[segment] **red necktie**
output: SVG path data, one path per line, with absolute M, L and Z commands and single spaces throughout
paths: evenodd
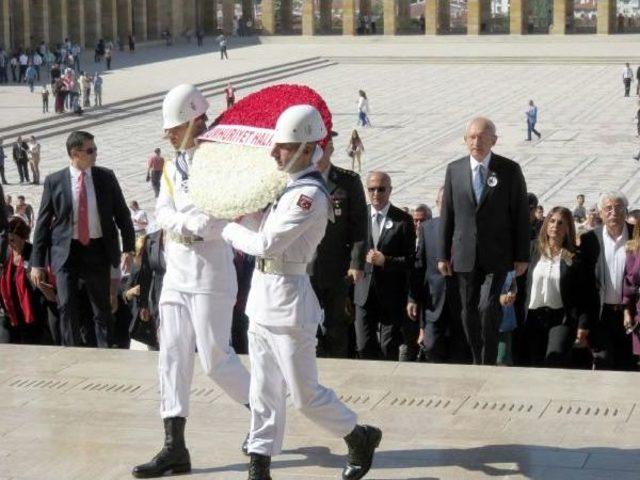
M 78 229 L 78 239 L 81 244 L 85 246 L 89 245 L 90 241 L 89 218 L 87 192 L 85 180 L 86 176 L 86 172 L 82 171 L 80 174 L 78 185 L 78 221 L 77 225 Z

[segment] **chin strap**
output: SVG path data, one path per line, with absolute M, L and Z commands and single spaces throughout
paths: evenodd
M 287 163 L 282 170 L 286 173 L 288 173 L 293 166 L 298 160 L 307 144 L 307 142 L 302 142 L 299 147 L 295 153 Z

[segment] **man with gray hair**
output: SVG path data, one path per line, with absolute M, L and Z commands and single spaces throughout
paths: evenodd
M 430 208 L 425 203 L 421 203 L 413 206 L 410 210 L 413 220 L 414 227 L 416 235 L 416 250 L 420 240 L 421 227 L 424 222 L 432 219 L 432 212 Z
M 513 161 L 493 153 L 492 148 L 497 140 L 495 124 L 487 118 L 477 117 L 468 124 L 464 138 L 469 154 L 449 164 L 446 171 L 443 201 L 441 211 L 441 241 L 438 256 L 438 269 L 445 276 L 457 275 L 462 307 L 461 316 L 463 325 L 475 364 L 495 365 L 497 360 L 498 339 L 502 310 L 498 299 L 508 271 L 515 270 L 518 277 L 526 271 L 529 259 L 530 241 L 529 213 L 526 184 L 520 166 Z
M 599 295 L 593 299 L 591 306 L 592 326 L 588 335 L 591 344 L 595 369 L 612 369 L 629 370 L 633 368 L 633 360 L 630 338 L 625 335 L 624 322 L 624 307 L 622 303 L 622 293 L 626 256 L 625 245 L 632 236 L 633 226 L 626 222 L 628 203 L 626 196 L 621 191 L 610 191 L 601 194 L 598 203 L 598 209 L 604 224 L 582 235 L 581 240 L 581 251 L 590 274 L 594 276 Z

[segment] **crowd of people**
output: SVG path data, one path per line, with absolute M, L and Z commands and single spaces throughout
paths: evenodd
M 473 337 L 474 321 L 462 313 L 472 307 L 463 302 L 460 283 L 469 282 L 468 271 L 439 271 L 438 261 L 443 247 L 442 218 L 444 187 L 438 192 L 434 209 L 423 203 L 397 209 L 391 202 L 392 178 L 384 172 L 370 172 L 362 183 L 357 173 L 331 165 L 332 143 L 319 167 L 331 182 L 335 221 L 329 225 L 311 270 L 314 287 L 326 314 L 319 334 L 318 354 L 322 356 L 396 360 L 594 368 L 636 369 L 640 343 L 635 315 L 636 289 L 638 231 L 634 231 L 640 211 L 628 209 L 627 200 L 619 191 L 603 194 L 596 205 L 587 208 L 584 195 L 578 195 L 573 210 L 556 205 L 545 214 L 534 193 L 526 193 L 527 252 L 521 256 L 529 262 L 526 275 L 503 269 L 498 286 L 484 278 L 473 302 L 480 302 L 480 333 Z M 158 302 L 165 268 L 163 258 L 165 234 L 134 199 L 126 209 L 137 240 L 131 252 L 134 268 L 127 276 L 114 267 L 108 293 L 114 320 L 108 339 L 99 342 L 94 330 L 88 290 L 82 302 L 86 315 L 78 316 L 73 345 L 130 347 L 131 338 L 157 349 L 158 341 L 153 327 L 158 314 Z M 29 299 L 21 303 L 4 296 L 4 322 L 12 342 L 65 344 L 55 297 L 55 279 L 49 270 L 45 291 L 29 283 L 28 275 L 21 277 Z M 22 266 L 15 259 L 31 252 L 29 231 L 37 224 L 33 210 L 21 195 L 14 206 L 9 195 L 3 198 L 2 212 L 9 236 L 2 253 L 6 274 L 15 276 Z M 239 353 L 247 353 L 247 318 L 243 310 L 255 262 L 253 257 L 237 252 L 234 262 L 240 287 L 233 320 L 232 344 Z M 39 167 L 40 145 L 34 137 L 26 141 L 18 137 L 12 153 L 22 182 L 40 182 Z M 165 160 L 158 148 L 147 160 L 147 179 L 159 197 Z M 347 150 L 357 171 L 360 166 L 357 160 L 364 147 L 355 129 L 350 137 Z M 493 296 L 501 311 L 491 321 L 485 319 Z M 486 186 L 498 181 L 492 170 L 484 180 Z M 481 238 L 480 231 L 455 234 Z M 450 250 L 461 249 L 455 238 Z M 506 237 L 498 239 L 498 245 L 510 240 Z M 29 271 L 28 257 L 23 267 Z
M 39 91 L 42 102 L 42 113 L 49 113 L 49 97 L 53 96 L 55 113 L 73 112 L 81 113 L 83 108 L 91 107 L 91 93 L 94 93 L 93 102 L 96 107 L 102 106 L 102 92 L 103 78 L 98 70 L 92 75 L 81 69 L 81 47 L 67 38 L 61 43 L 53 47 L 42 41 L 37 48 L 29 49 L 19 48 L 12 52 L 8 52 L 0 48 L 0 83 L 26 83 L 33 94 L 37 91 L 37 85 L 41 85 Z M 105 62 L 106 70 L 110 70 L 114 46 L 112 42 L 101 39 L 96 43 L 94 59 L 96 65 Z
M 498 139 L 495 125 L 489 118 L 475 117 L 465 129 L 466 154 L 448 165 L 433 208 L 423 203 L 403 208 L 392 203 L 393 179 L 386 171 L 370 171 L 365 175 L 332 164 L 336 132 L 329 132 L 319 110 L 309 105 L 292 105 L 279 116 L 270 153 L 289 178 L 288 186 L 254 228 L 250 215 L 231 221 L 218 219 L 195 206 L 189 192 L 189 173 L 200 135 L 206 130 L 208 100 L 191 84 L 173 88 L 163 102 L 163 128 L 178 156 L 166 161 L 159 148 L 147 159 L 146 172 L 157 199 L 154 221 L 134 199 L 127 204 L 114 172 L 97 165 L 97 140 L 90 132 L 72 131 L 65 145 L 70 165 L 46 177 L 38 216 L 21 196 L 14 207 L 9 197 L 0 196 L 0 305 L 2 309 L 2 340 L 10 343 L 160 350 L 161 414 L 165 429 L 165 446 L 151 461 L 134 467 L 133 476 L 146 478 L 191 470 L 184 437 L 195 348 L 207 375 L 236 401 L 250 408 L 253 422 L 242 450 L 250 456 L 249 479 L 268 480 L 271 456 L 279 453 L 284 433 L 284 408 L 287 391 L 299 411 L 349 445 L 343 478 L 359 479 L 367 472 L 382 435 L 380 429 L 357 423 L 357 415 L 317 380 L 316 356 L 373 360 L 636 371 L 640 352 L 640 211 L 630 210 L 626 196 L 618 191 L 603 192 L 589 210 L 584 195 L 578 195 L 574 210 L 558 205 L 544 213 L 517 163 L 492 151 Z M 25 159 L 31 146 L 17 139 L 18 171 L 29 181 Z M 347 139 L 354 158 L 364 150 L 356 130 Z M 238 360 L 236 353 L 251 354 L 251 376 Z

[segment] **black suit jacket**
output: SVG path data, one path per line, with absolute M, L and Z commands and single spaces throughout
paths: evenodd
M 592 281 L 595 286 L 596 292 L 592 299 L 592 306 L 596 311 L 598 316 L 595 320 L 599 320 L 605 298 L 605 279 L 607 266 L 604 255 L 603 232 L 604 226 L 599 226 L 594 229 L 583 234 L 580 238 L 580 246 L 581 256 L 585 265 L 585 274 L 591 277 Z M 629 240 L 633 237 L 633 225 L 627 223 L 626 226 Z
M 420 237 L 416 253 L 415 266 L 411 286 L 410 299 L 419 304 L 424 320 L 434 322 L 440 318 L 445 307 L 447 295 L 457 295 L 457 287 L 454 276 L 450 277 L 444 277 L 437 268 L 439 245 L 441 240 L 440 229 L 441 218 L 437 217 L 422 224 Z
M 318 247 L 312 273 L 315 283 L 322 286 L 328 286 L 345 277 L 349 268 L 363 270 L 366 256 L 365 246 L 367 233 L 367 207 L 363 187 L 359 175 L 355 172 L 331 165 L 327 182 L 335 218 L 334 222 L 328 222 L 324 237 Z
M 408 296 L 410 271 L 413 267 L 415 255 L 415 233 L 412 216 L 391 204 L 376 248 L 385 256 L 385 263 L 383 267 L 375 267 L 369 263 L 365 263 L 364 278 L 354 286 L 354 302 L 360 306 L 364 306 L 372 288 L 379 297 L 390 309 L 399 308 L 405 308 Z M 367 211 L 367 237 L 366 252 L 375 247 L 371 233 L 370 205 Z
M 560 292 L 565 313 L 563 323 L 573 328 L 590 329 L 595 317 L 595 313 L 592 302 L 586 300 L 597 296 L 593 277 L 587 274 L 588 267 L 579 252 L 574 255 L 570 265 L 562 259 L 560 265 Z M 531 244 L 531 261 L 526 275 L 527 279 L 527 285 L 525 301 L 525 308 L 528 313 L 531 295 L 533 272 L 540 259 L 540 254 L 537 247 L 537 241 L 533 240 Z
M 446 171 L 443 201 L 441 212 L 441 249 L 438 255 L 438 259 L 452 261 L 454 272 L 470 272 L 476 268 L 481 268 L 487 272 L 502 272 L 511 270 L 515 261 L 525 262 L 529 261 L 529 243 L 530 237 L 529 214 L 526 185 L 520 166 L 516 162 L 492 153 L 485 187 L 480 201 L 476 203 L 472 185 L 472 175 L 469 156 L 464 157 L 449 164 Z M 497 183 L 493 186 L 489 185 L 491 176 Z
M 65 265 L 68 259 L 73 233 L 73 206 L 70 171 L 67 167 L 46 177 L 44 184 L 42 199 L 34 234 L 34 246 L 31 258 L 31 265 L 35 267 L 44 267 L 49 249 L 51 266 L 55 272 Z M 95 192 L 98 212 L 103 235 L 102 239 L 107 255 L 104 259 L 105 263 L 118 267 L 120 260 L 120 245 L 117 229 L 119 229 L 122 240 L 123 251 L 133 251 L 135 247 L 135 235 L 130 213 L 115 175 L 112 171 L 102 167 L 92 167 L 91 171 Z

